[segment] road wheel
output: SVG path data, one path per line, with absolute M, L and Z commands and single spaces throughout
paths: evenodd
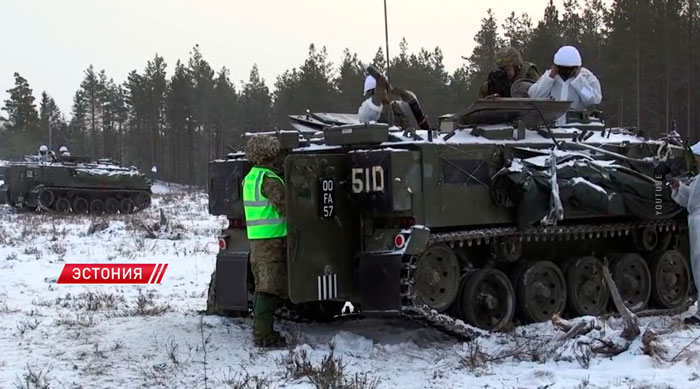
M 54 208 L 57 212 L 62 213 L 66 213 L 70 211 L 70 206 L 71 208 L 70 201 L 65 197 L 60 197 L 55 201 L 54 206 Z
M 566 279 L 568 300 L 567 305 L 570 311 L 576 316 L 581 316 L 590 315 L 597 316 L 601 314 L 605 311 L 610 294 L 609 290 L 603 278 L 603 263 L 598 259 L 594 257 L 582 257 L 573 260 L 568 266 L 566 272 Z
M 519 275 L 514 287 L 518 304 L 517 309 L 520 315 L 525 321 L 532 322 L 540 322 L 550 320 L 554 314 L 561 315 L 566 305 L 566 286 L 564 277 L 557 265 L 549 261 L 528 262 L 524 269 Z
M 84 214 L 88 212 L 89 208 L 89 203 L 87 199 L 83 197 L 76 197 L 73 201 L 72 208 L 74 213 L 79 214 Z
M 675 250 L 667 250 L 669 251 L 657 252 L 652 255 L 650 270 L 652 280 L 651 299 L 658 307 L 667 309 L 679 307 L 686 301 L 690 288 L 690 274 L 687 260 L 681 253 Z
M 141 210 L 146 208 L 150 205 L 151 201 L 151 199 L 149 195 L 145 193 L 141 192 L 143 193 L 138 193 L 135 197 L 135 205 L 138 210 Z
M 105 212 L 108 214 L 115 214 L 119 211 L 120 207 L 120 204 L 118 200 L 110 197 L 111 198 L 106 199 L 105 204 Z
M 47 209 L 51 207 L 52 206 L 55 199 L 55 195 L 53 191 L 48 189 L 42 189 L 39 194 L 38 198 L 39 204 L 42 207 Z
M 89 209 L 89 213 L 98 216 L 104 214 L 105 210 L 105 204 L 102 200 L 98 199 L 93 199 L 90 203 Z
M 511 283 L 503 272 L 495 269 L 478 269 L 466 278 L 464 287 L 460 296 L 465 320 L 470 324 L 485 330 L 501 330 L 512 321 L 515 310 L 515 296 Z
M 650 271 L 643 257 L 634 253 L 619 255 L 613 261 L 611 267 L 612 277 L 625 304 L 632 311 L 640 311 L 646 307 L 650 297 L 651 289 L 651 278 Z
M 120 202 L 120 213 L 125 214 L 129 214 L 133 213 L 134 209 L 134 201 L 129 197 L 124 197 Z
M 448 309 L 455 299 L 459 290 L 460 272 L 460 267 L 458 259 L 454 251 L 447 246 L 442 244 L 438 244 L 427 248 L 421 257 L 419 258 L 415 272 L 415 281 L 416 301 L 425 304 L 429 307 L 439 312 L 443 312 Z

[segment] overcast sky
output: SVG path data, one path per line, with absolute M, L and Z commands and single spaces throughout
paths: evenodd
M 231 78 L 238 89 L 241 80 L 247 80 L 252 64 L 257 63 L 268 87 L 272 87 L 277 75 L 303 63 L 310 43 L 327 47 L 330 58 L 337 65 L 346 46 L 365 62 L 372 58 L 379 46 L 385 46 L 383 0 L 228 0 L 0 0 L 2 49 L 0 57 L 0 99 L 5 100 L 9 94 L 4 92 L 14 86 L 13 73 L 18 72 L 28 80 L 38 101 L 42 90 L 48 91 L 68 117 L 73 96 L 83 77 L 84 70 L 91 64 L 98 70 L 103 69 L 118 83 L 123 82 L 131 70 L 141 71 L 156 52 L 165 58 L 170 75 L 178 58 L 186 62 L 192 47 L 198 42 L 205 59 L 217 70 L 224 66 L 230 69 Z M 388 0 L 390 54 L 396 54 L 401 37 L 407 38 L 410 51 L 439 46 L 443 51 L 448 72 L 464 64 L 461 56 L 468 56 L 474 45 L 473 39 L 488 8 L 493 8 L 500 24 L 511 11 L 526 12 L 535 20 L 541 19 L 547 0 L 512 1 L 432 0 Z M 554 2 L 560 7 L 563 0 Z

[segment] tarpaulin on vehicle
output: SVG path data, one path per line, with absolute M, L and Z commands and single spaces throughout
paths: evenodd
M 661 182 L 627 167 L 612 162 L 578 158 L 558 162 L 556 169 L 558 192 L 566 213 L 575 210 L 595 216 L 605 215 L 614 216 L 630 216 L 643 219 L 668 219 L 678 214 L 684 210 L 672 200 L 670 188 Z M 509 167 L 502 170 L 493 177 L 490 186 L 493 199 L 498 205 L 515 208 L 517 224 L 519 228 L 526 228 L 544 219 L 551 212 L 550 198 L 556 191 L 552 190 L 550 167 L 533 160 L 546 158 L 542 156 L 523 160 L 514 160 Z

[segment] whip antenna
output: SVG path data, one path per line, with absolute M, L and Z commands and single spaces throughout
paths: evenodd
M 384 10 L 385 28 L 385 32 L 386 54 L 386 73 L 387 79 L 389 76 L 390 58 L 389 53 L 389 49 L 388 28 L 387 15 L 387 11 L 386 0 L 384 0 Z

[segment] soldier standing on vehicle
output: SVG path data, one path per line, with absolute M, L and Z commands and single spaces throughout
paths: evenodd
M 698 176 L 695 176 L 694 180 L 687 185 L 675 180 L 671 183 L 673 189 L 672 198 L 679 204 L 687 209 L 688 213 L 688 229 L 690 245 L 690 258 L 691 268 L 696 288 L 700 288 L 700 186 Z M 685 319 L 685 324 L 700 325 L 700 302 L 698 306 L 698 310 L 695 315 Z M 700 166 L 700 141 L 690 148 L 694 155 L 696 166 Z
M 531 98 L 552 98 L 558 101 L 572 101 L 571 109 L 582 111 L 601 103 L 602 95 L 600 82 L 593 73 L 582 65 L 582 60 L 580 54 L 574 46 L 562 46 L 553 57 L 553 65 L 529 89 L 528 93 Z M 566 124 L 566 113 L 557 119 L 557 124 L 561 125 Z
M 251 247 L 250 260 L 255 283 L 256 295 L 254 301 L 254 341 L 257 346 L 265 347 L 281 346 L 286 344 L 285 339 L 273 329 L 273 317 L 280 297 L 287 297 L 286 252 L 286 241 L 287 231 L 284 181 L 274 170 L 275 160 L 280 151 L 280 145 L 276 138 L 268 136 L 254 136 L 247 142 L 246 155 L 254 166 L 243 180 L 243 197 L 248 239 Z
M 513 83 L 518 80 L 523 79 L 529 79 L 534 81 L 539 78 L 539 73 L 536 65 L 532 63 L 523 61 L 520 52 L 511 46 L 500 49 L 496 54 L 496 69 L 489 73 L 488 78 L 482 85 L 479 94 L 479 98 L 496 97 L 511 97 L 510 91 Z
M 366 78 L 364 84 L 364 100 L 358 110 L 358 118 L 360 122 L 365 123 L 373 121 L 403 128 L 405 130 L 409 128 L 427 130 L 429 127 L 427 122 L 427 118 L 423 113 L 417 98 L 413 92 L 391 86 L 386 77 L 375 70 L 377 77 L 370 74 Z

